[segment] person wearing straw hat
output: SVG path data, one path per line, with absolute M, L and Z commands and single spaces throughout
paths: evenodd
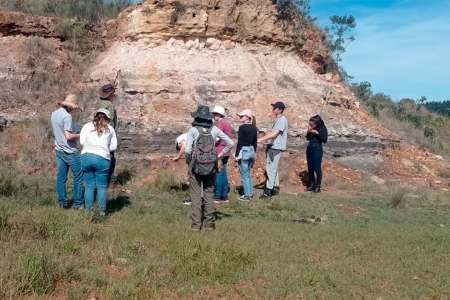
M 243 186 L 244 194 L 239 197 L 238 200 L 243 201 L 250 201 L 253 197 L 253 184 L 250 173 L 253 164 L 255 159 L 257 147 L 257 136 L 256 119 L 251 110 L 249 109 L 245 109 L 240 113 L 238 113 L 239 119 L 243 124 L 239 127 L 238 134 L 238 140 L 236 149 L 235 160 L 238 161 L 240 173 Z
M 192 126 L 188 132 L 185 149 L 185 153 L 186 163 L 189 164 L 189 176 L 191 201 L 191 217 L 192 223 L 190 229 L 194 231 L 200 231 L 202 228 L 206 230 L 215 230 L 215 205 L 214 200 L 215 170 L 207 175 L 200 175 L 198 171 L 201 168 L 206 168 L 206 162 L 200 160 L 200 154 L 205 154 L 200 148 L 200 142 L 204 142 L 202 149 L 209 149 L 208 155 L 212 153 L 217 159 L 221 158 L 233 148 L 234 142 L 224 133 L 217 127 L 213 125 L 213 115 L 209 110 L 209 106 L 199 105 L 196 112 L 191 112 L 191 115 L 194 119 Z M 216 137 L 226 142 L 226 147 L 219 153 L 217 153 L 214 146 Z M 204 207 L 202 216 L 202 203 Z M 214 160 L 213 164 L 217 163 Z
M 229 184 L 227 174 L 227 165 L 231 152 L 227 152 L 224 156 L 220 158 L 219 166 L 222 165 L 220 169 L 216 174 L 215 193 L 215 197 L 214 201 L 216 204 L 229 202 L 228 197 L 228 190 Z M 225 119 L 225 108 L 220 106 L 216 106 L 212 111 L 214 118 L 217 127 L 230 138 L 232 137 L 232 129 L 231 125 L 229 121 Z M 224 140 L 216 139 L 216 150 L 218 154 L 226 147 L 226 143 Z
M 55 150 L 57 165 L 57 171 L 56 188 L 59 204 L 61 208 L 68 209 L 69 205 L 66 188 L 67 177 L 69 169 L 72 171 L 74 178 L 73 186 L 74 204 L 74 209 L 83 209 L 84 205 L 82 181 L 82 172 L 80 158 L 80 153 L 77 147 L 77 140 L 81 137 L 79 133 L 74 132 L 71 113 L 77 109 L 81 109 L 78 104 L 78 97 L 73 94 L 68 94 L 63 102 L 58 102 L 59 108 L 52 113 L 51 118 L 52 129 L 55 139 Z
M 113 127 L 114 130 L 116 130 L 117 124 L 117 115 L 115 107 L 113 101 L 115 96 L 116 87 L 112 83 L 104 85 L 98 89 L 98 94 L 99 98 L 97 102 L 96 109 L 102 108 L 108 110 L 110 116 L 109 121 L 109 125 Z M 108 177 L 108 187 L 110 183 L 113 176 L 116 164 L 115 154 L 113 150 L 110 154 L 110 169 Z
M 108 124 L 111 119 L 108 109 L 100 108 L 95 113 L 93 121 L 84 125 L 80 133 L 80 143 L 83 147 L 81 154 L 81 163 L 86 186 L 85 193 L 85 204 L 86 210 L 92 210 L 94 201 L 94 190 L 97 189 L 97 199 L 101 216 L 106 216 L 107 186 L 107 182 L 109 173 L 111 156 L 109 154 L 117 149 L 117 140 L 114 128 Z

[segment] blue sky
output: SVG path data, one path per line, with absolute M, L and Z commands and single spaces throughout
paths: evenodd
M 329 17 L 333 15 L 353 15 L 356 19 L 357 26 L 352 32 L 356 40 L 348 46 L 347 50 L 342 56 L 342 64 L 348 73 L 355 77 L 354 81 L 370 81 L 373 92 L 382 92 L 392 96 L 393 100 L 399 100 L 406 97 L 417 99 L 424 95 L 431 101 L 440 101 L 450 99 L 450 0 L 310 0 L 311 10 L 311 15 L 317 18 L 320 25 L 329 25 Z

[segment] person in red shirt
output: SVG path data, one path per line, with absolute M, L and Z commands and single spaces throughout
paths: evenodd
M 228 203 L 228 188 L 229 184 L 227 176 L 227 164 L 231 153 L 227 152 L 221 159 L 223 167 L 220 172 L 218 172 L 216 176 L 215 191 L 215 200 L 214 200 L 216 204 L 221 203 Z M 212 111 L 214 118 L 217 127 L 231 139 L 232 133 L 232 129 L 231 125 L 228 120 L 225 119 L 225 109 L 220 106 L 216 106 Z M 226 146 L 225 142 L 221 140 L 216 140 L 216 149 L 217 153 L 221 153 Z

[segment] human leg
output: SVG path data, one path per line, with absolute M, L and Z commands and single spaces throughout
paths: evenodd
M 320 191 L 321 184 L 322 180 L 322 169 L 321 165 L 323 156 L 323 149 L 320 145 L 320 147 L 316 147 L 316 148 L 313 155 L 314 165 L 314 170 L 316 174 L 317 178 L 317 181 L 316 186 L 314 192 L 319 193 Z
M 191 215 L 190 215 L 192 223 L 191 225 L 191 229 L 196 230 L 200 230 L 202 225 L 202 213 L 201 184 L 200 177 L 189 170 L 189 180 L 190 186 L 191 208 Z
M 313 191 L 315 188 L 314 170 L 313 151 L 313 147 L 309 145 L 307 147 L 306 154 L 308 171 L 309 183 L 309 187 L 304 191 Z
M 106 215 L 107 199 L 107 193 L 108 179 L 110 168 L 110 161 L 100 156 L 96 155 L 94 158 L 95 174 L 96 185 L 97 191 L 97 199 L 99 207 L 100 215 Z
M 113 151 L 114 152 L 110 152 L 110 165 L 107 180 L 107 186 L 109 187 L 112 177 L 114 174 L 115 167 L 116 165 L 115 152 Z
M 204 225 L 205 229 L 215 229 L 215 211 L 214 196 L 214 192 L 215 174 L 207 176 L 202 176 L 203 186 L 204 202 L 203 200 L 204 206 Z
M 81 163 L 84 181 L 85 181 L 85 191 L 84 195 L 85 207 L 86 210 L 90 210 L 93 208 L 94 200 L 94 192 L 96 184 L 95 175 L 95 169 L 93 163 L 93 154 L 87 153 L 81 155 Z
M 68 207 L 68 203 L 66 189 L 67 176 L 68 174 L 69 166 L 66 162 L 65 157 L 65 153 L 61 151 L 56 151 L 57 170 L 56 189 L 60 206 L 64 207 Z
M 78 152 L 71 154 L 68 155 L 68 159 L 69 165 L 74 177 L 74 185 L 73 189 L 74 197 L 74 207 L 76 208 L 80 208 L 83 204 L 84 206 L 83 184 L 83 174 L 81 164 L 81 159 L 80 154 L 81 153 Z

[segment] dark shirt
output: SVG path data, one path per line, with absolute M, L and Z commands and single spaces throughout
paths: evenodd
M 315 129 L 319 132 L 317 133 L 319 134 L 307 133 L 306 138 L 309 142 L 309 144 L 318 144 L 327 143 L 328 136 L 328 132 L 326 126 L 324 125 L 318 129 Z
M 241 125 L 238 130 L 238 139 L 235 156 L 238 157 L 239 154 L 243 146 L 253 146 L 256 153 L 257 143 L 257 127 L 251 124 L 247 123 L 242 125 Z

